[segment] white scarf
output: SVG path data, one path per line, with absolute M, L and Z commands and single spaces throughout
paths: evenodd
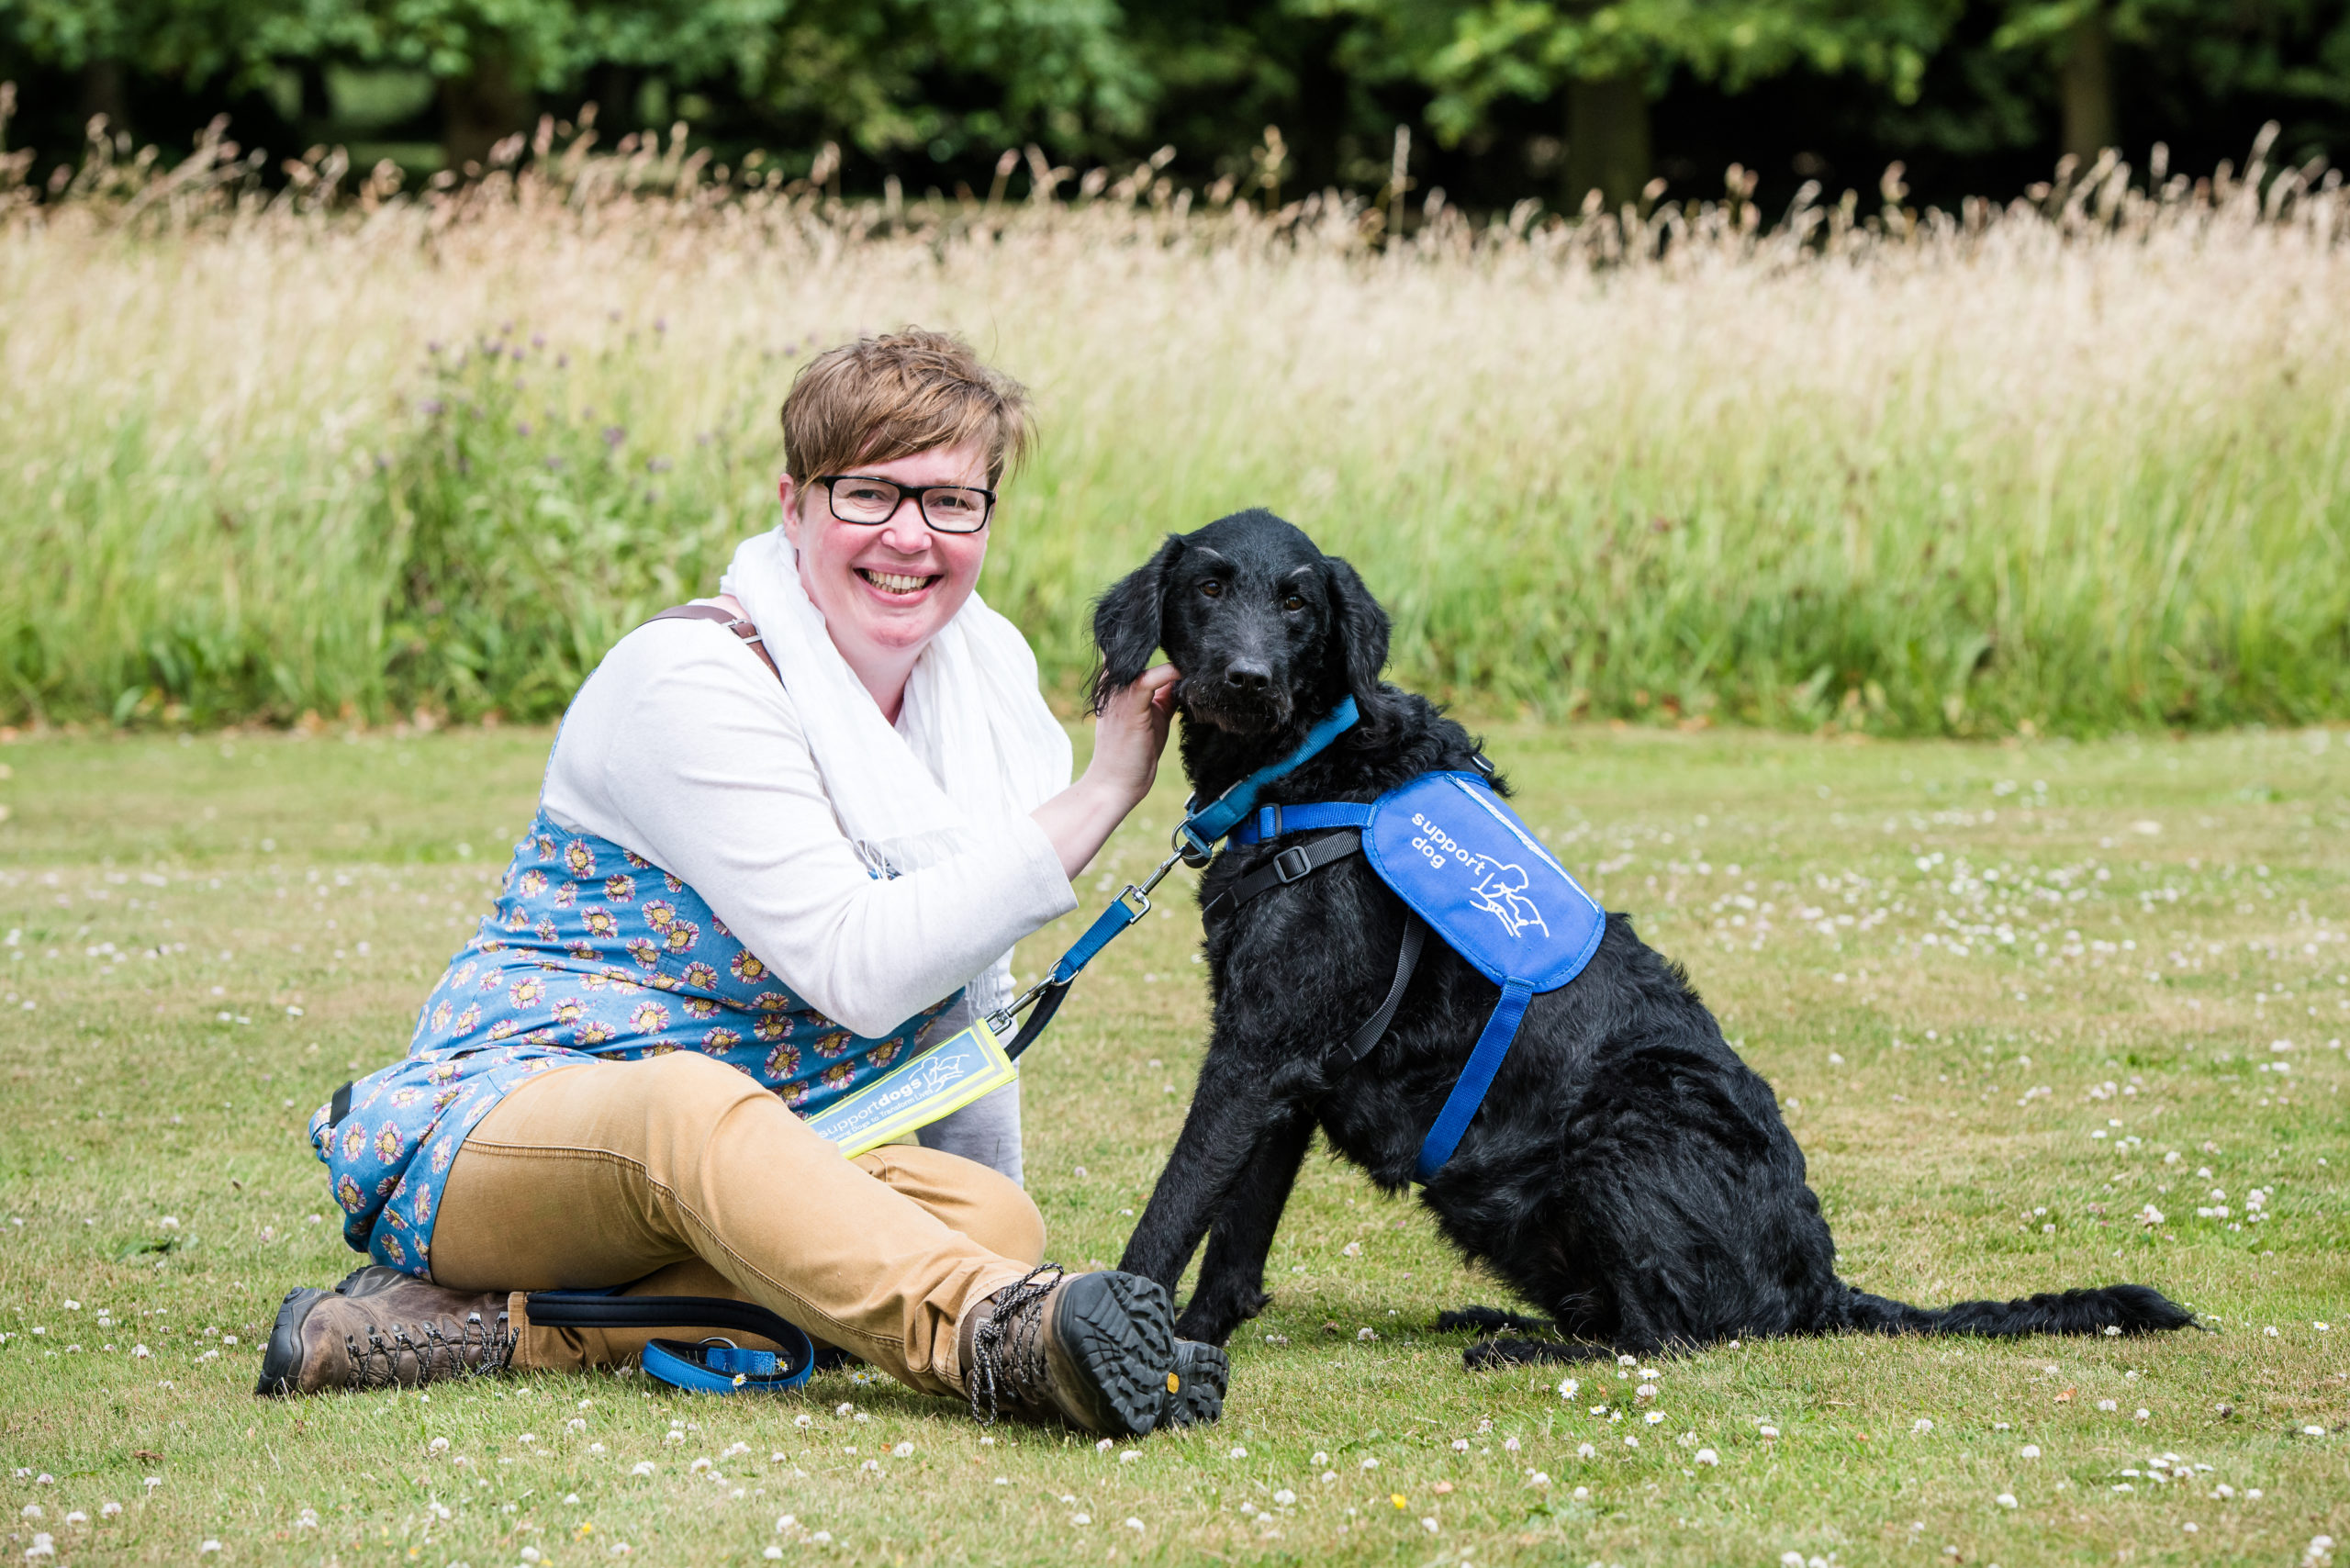
M 775 660 L 841 827 L 867 866 L 885 877 L 919 869 L 975 846 L 979 834 L 1008 816 L 1026 814 L 1069 785 L 1072 769 L 1071 743 L 1040 695 L 1035 657 L 1018 628 L 984 604 L 976 591 L 923 650 L 912 669 L 897 724 L 892 726 L 839 652 L 801 582 L 794 548 L 780 527 L 741 543 L 719 586 L 740 603 Z M 972 1000 L 983 1012 L 1012 995 L 1009 952 L 971 982 Z

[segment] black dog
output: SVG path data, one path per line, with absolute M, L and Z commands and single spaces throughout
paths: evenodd
M 1504 1340 L 1472 1347 L 1471 1364 L 1638 1353 L 1744 1337 L 1856 1330 L 2001 1335 L 2177 1329 L 2193 1316 L 2153 1289 L 2131 1284 L 1926 1310 L 1862 1292 L 1836 1278 L 1832 1238 L 1771 1088 L 1731 1050 L 1682 970 L 1645 946 L 1617 913 L 1588 968 L 1568 986 L 1535 998 L 1504 1066 L 1457 1151 L 1422 1193 L 1447 1240 L 1505 1281 L 1579 1345 Z M 1314 1128 L 1384 1188 L 1400 1190 L 1497 996 L 1497 987 L 1432 939 L 1383 1040 L 1359 1064 L 1326 1067 L 1326 1052 L 1361 1025 L 1392 983 L 1407 917 L 1403 905 L 1357 854 L 1241 904 L 1210 909 L 1205 939 L 1214 1005 L 1212 1035 L 1187 1123 L 1120 1264 L 1173 1289 L 1204 1234 L 1209 1250 L 1178 1333 L 1216 1344 L 1267 1305 L 1262 1265 Z M 1181 672 L 1183 767 L 1202 801 L 1285 754 L 1344 696 L 1356 699 L 1360 723 L 1261 797 L 1265 803 L 1370 800 L 1427 771 L 1483 767 L 1477 741 L 1425 699 L 1382 683 L 1389 622 L 1352 569 L 1272 513 L 1251 510 L 1166 542 L 1147 565 L 1110 589 L 1096 607 L 1097 698 L 1134 679 L 1161 645 Z M 1279 846 L 1226 848 L 1203 875 L 1203 906 L 1270 859 Z M 1476 1308 L 1439 1327 L 1541 1327 L 1539 1321 Z

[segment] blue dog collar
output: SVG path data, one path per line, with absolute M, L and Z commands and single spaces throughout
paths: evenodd
M 1248 816 L 1261 789 L 1300 767 L 1359 722 L 1359 708 L 1351 696 L 1343 699 L 1281 759 L 1244 778 L 1204 808 L 1186 801 L 1186 817 L 1174 832 L 1174 851 L 1139 885 L 1129 883 L 1036 984 L 991 1014 L 986 1022 L 999 1036 L 1011 1035 L 1013 1021 L 1024 1009 L 1042 999 L 1042 1004 L 1004 1047 L 1006 1055 L 1016 1059 L 1043 1031 L 1078 975 L 1114 937 L 1150 913 L 1149 894 L 1179 861 L 1201 868 L 1212 859 L 1216 846 Z
M 1204 865 L 1215 846 L 1248 815 L 1264 787 L 1288 775 L 1326 748 L 1335 740 L 1359 722 L 1358 705 L 1350 695 L 1309 730 L 1297 747 L 1279 761 L 1247 776 L 1203 808 L 1187 800 L 1185 820 L 1176 831 L 1178 848 L 1188 851 L 1183 857 L 1195 867 Z

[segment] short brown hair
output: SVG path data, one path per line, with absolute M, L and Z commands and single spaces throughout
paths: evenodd
M 987 454 L 988 483 L 992 487 L 1009 465 L 1016 469 L 1034 441 L 1033 415 L 1027 392 L 1017 381 L 982 364 L 968 344 L 956 334 L 909 327 L 899 332 L 865 337 L 821 353 L 800 371 L 780 409 L 788 472 L 796 486 L 805 487 L 814 475 L 845 471 L 861 463 L 879 463 L 942 447 L 977 443 Z

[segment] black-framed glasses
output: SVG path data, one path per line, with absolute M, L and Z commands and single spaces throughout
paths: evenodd
M 966 534 L 978 532 L 989 522 L 997 496 L 990 488 L 964 486 L 912 486 L 868 476 L 829 474 L 813 476 L 827 488 L 832 514 L 839 521 L 867 526 L 880 525 L 895 514 L 902 499 L 912 497 L 927 526 L 940 532 Z

